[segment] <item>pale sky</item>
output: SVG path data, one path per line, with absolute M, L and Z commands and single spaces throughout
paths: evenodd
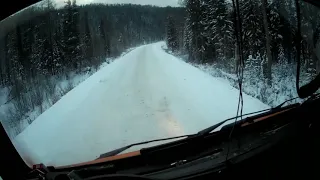
M 77 4 L 81 4 L 98 3 L 104 3 L 108 4 L 123 3 L 127 4 L 129 3 L 133 4 L 150 5 L 161 6 L 159 7 L 171 6 L 175 7 L 179 6 L 178 4 L 178 0 L 76 0 L 77 2 Z M 65 0 L 54 0 L 57 4 L 58 7 L 63 5 Z

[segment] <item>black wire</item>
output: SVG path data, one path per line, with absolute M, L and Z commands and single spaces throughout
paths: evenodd
M 237 12 L 238 22 L 238 26 L 240 37 L 238 37 L 239 43 L 240 52 L 239 50 L 240 56 L 240 70 L 238 75 L 239 91 L 240 106 L 240 114 L 242 120 L 243 108 L 243 98 L 242 85 L 243 81 L 244 65 L 245 67 L 244 63 L 243 46 L 242 37 L 243 39 L 242 32 L 242 23 L 240 15 L 240 11 L 239 2 L 240 1 L 236 0 Z M 237 114 L 238 116 L 238 113 Z
M 301 24 L 300 9 L 299 0 L 295 0 L 296 7 L 297 23 L 296 44 L 297 58 L 296 81 L 296 90 L 299 97 L 302 97 L 300 91 L 300 73 L 301 61 L 300 63 L 301 57 Z
M 236 25 L 235 27 L 235 31 L 238 48 L 238 53 L 240 54 L 239 58 L 240 58 L 239 68 L 238 66 L 237 71 L 239 90 L 239 97 L 237 111 L 237 115 L 235 119 L 234 123 L 229 135 L 229 140 L 227 152 L 225 161 L 227 162 L 230 150 L 230 142 L 231 138 L 236 126 L 236 122 L 238 121 L 238 116 L 239 118 L 240 117 L 242 121 L 243 107 L 243 95 L 242 91 L 243 73 L 244 65 L 242 41 L 242 36 L 241 19 L 240 14 L 239 1 L 237 0 L 232 0 L 233 4 L 233 8 L 235 12 L 234 16 Z M 239 112 L 240 112 L 240 116 L 239 117 Z M 239 35 L 238 33 L 239 31 Z

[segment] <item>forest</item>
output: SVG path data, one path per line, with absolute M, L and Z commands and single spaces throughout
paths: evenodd
M 299 15 L 301 26 L 299 35 L 298 26 L 298 21 L 296 1 L 294 0 L 225 0 L 184 0 L 184 4 L 186 9 L 186 17 L 184 26 L 183 41 L 183 47 L 174 46 L 175 37 L 169 33 L 167 39 L 169 48 L 178 52 L 187 61 L 215 76 L 221 76 L 226 78 L 233 83 L 235 87 L 239 88 L 236 75 L 241 62 L 243 62 L 244 72 L 243 80 L 244 86 L 243 85 L 244 92 L 257 98 L 267 104 L 274 106 L 286 100 L 297 96 L 295 88 L 295 80 L 297 56 L 297 46 L 301 46 L 302 52 L 301 54 L 302 72 L 300 77 L 302 85 L 308 82 L 320 72 L 319 50 L 318 50 L 320 30 L 320 12 L 318 8 L 302 1 L 299 1 L 300 14 Z M 234 9 L 238 6 L 240 19 L 237 18 Z M 237 39 L 242 40 L 242 44 L 241 49 L 237 47 Z M 239 61 L 242 54 L 243 60 Z
M 76 85 L 70 82 L 75 76 L 83 74 L 92 74 L 97 71 L 100 65 L 109 59 L 114 59 L 130 48 L 145 44 L 164 40 L 166 33 L 166 24 L 168 16 L 174 17 L 175 22 L 179 22 L 183 25 L 185 12 L 183 8 L 144 6 L 128 4 L 103 4 L 77 5 L 76 0 L 67 0 L 63 8 L 56 8 L 54 3 L 50 0 L 46 0 L 39 4 L 26 9 L 6 19 L 1 23 L 0 34 L 0 88 L 7 88 L 7 99 L 0 106 L 0 118 L 7 129 L 14 129 L 13 136 L 19 133 L 29 124 L 38 116 L 51 106 Z M 69 81 L 63 88 L 58 85 L 61 80 Z

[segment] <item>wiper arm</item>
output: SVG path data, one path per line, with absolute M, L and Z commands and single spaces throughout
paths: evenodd
M 288 102 L 292 101 L 299 98 L 300 97 L 296 97 L 285 101 L 279 105 L 273 108 L 263 110 L 255 112 L 245 114 L 241 116 L 238 116 L 227 119 L 221 122 L 207 128 L 198 132 L 196 135 L 197 136 L 202 136 L 206 135 L 210 133 L 225 123 L 231 120 L 245 116 L 256 114 L 269 111 L 272 112 L 276 110 L 277 110 L 281 109 L 283 105 L 284 105 Z
M 225 120 L 212 126 L 198 132 L 197 135 L 200 136 L 206 135 L 210 133 L 225 123 L 231 120 L 241 117 L 241 116 L 235 116 L 237 117 L 233 117 Z M 249 116 L 247 115 L 257 114 L 263 112 L 269 111 L 273 109 L 271 108 L 272 109 L 267 109 L 255 112 L 242 115 L 243 116 Z
M 132 144 L 118 149 L 116 149 L 111 151 L 100 155 L 100 157 L 98 159 L 114 156 L 121 153 L 122 152 L 134 146 L 145 144 L 151 143 L 154 142 L 169 140 L 182 138 L 186 138 L 191 136 L 193 135 L 185 135 L 181 136 L 173 137 L 169 138 L 159 139 L 148 141 Z

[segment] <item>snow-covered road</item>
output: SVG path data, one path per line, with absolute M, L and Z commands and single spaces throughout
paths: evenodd
M 224 81 L 213 77 L 163 51 L 161 47 L 164 43 L 162 42 L 139 47 L 100 70 L 67 94 L 59 101 L 35 120 L 32 124 L 14 139 L 14 143 L 20 154 L 30 164 L 42 162 L 47 165 L 65 165 L 93 160 L 103 153 L 132 143 L 193 133 L 228 118 L 236 115 L 236 111 L 239 92 Z M 252 112 L 267 108 L 268 106 L 249 96 L 244 95 L 244 112 Z M 134 147 L 131 151 L 142 147 Z

